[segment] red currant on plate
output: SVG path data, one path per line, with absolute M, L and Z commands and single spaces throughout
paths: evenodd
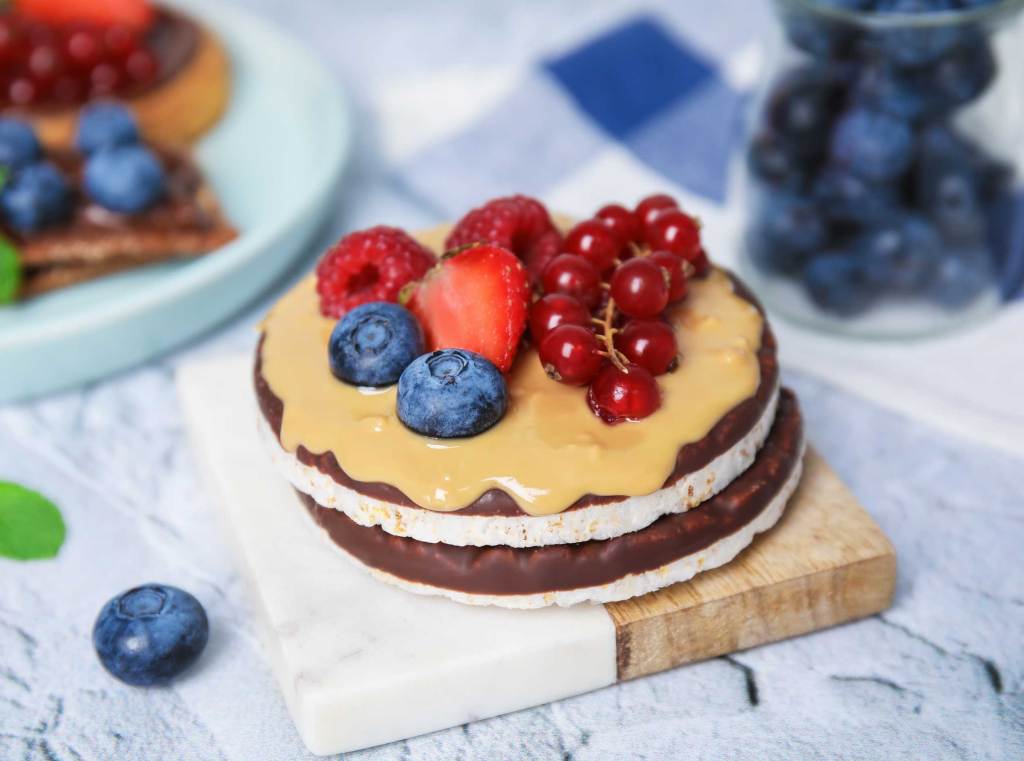
M 620 249 L 631 243 L 640 241 L 642 229 L 635 215 L 623 206 L 616 204 L 610 204 L 603 207 L 595 214 L 595 218 L 601 221 L 612 233 L 618 241 Z
M 589 326 L 590 322 L 590 314 L 586 307 L 577 299 L 565 294 L 553 293 L 545 296 L 534 303 L 531 308 L 529 319 L 531 335 L 535 344 L 539 344 L 549 333 L 560 325 L 565 324 Z
M 100 61 L 103 53 L 103 42 L 99 33 L 89 29 L 77 28 L 68 32 L 64 45 L 66 54 L 68 59 L 74 67 L 84 70 L 88 70 Z
M 668 251 L 689 260 L 696 258 L 701 250 L 700 227 L 695 219 L 681 211 L 669 209 L 658 212 L 645 229 L 645 241 L 651 249 Z
M 633 421 L 645 418 L 657 411 L 661 404 L 660 393 L 656 380 L 647 370 L 636 364 L 627 364 L 624 370 L 609 362 L 601 368 L 588 389 L 587 401 L 593 412 L 608 424 L 615 424 L 629 420 Z
M 594 332 L 583 326 L 566 324 L 555 328 L 540 343 L 539 356 L 548 376 L 557 381 L 571 385 L 585 385 L 593 379 L 600 369 L 604 360 L 600 352 L 600 344 Z
M 671 326 L 659 320 L 646 320 L 632 319 L 615 337 L 616 347 L 632 362 L 642 367 L 655 376 L 674 370 L 678 362 L 678 354 L 674 332 Z
M 656 194 L 643 199 L 637 206 L 634 213 L 637 222 L 641 229 L 641 234 L 657 213 L 665 209 L 678 209 L 678 203 L 670 196 L 663 194 Z
M 704 277 L 711 271 L 711 264 L 706 252 L 703 248 L 702 248 L 694 259 L 690 262 L 694 268 L 694 276 L 700 278 Z
M 584 257 L 594 265 L 599 272 L 603 272 L 612 266 L 617 258 L 621 247 L 618 240 L 612 231 L 601 221 L 597 219 L 591 219 L 578 224 L 568 233 L 563 244 L 563 252 L 574 254 Z
M 544 269 L 541 280 L 543 289 L 546 293 L 563 293 L 574 297 L 591 309 L 599 303 L 601 295 L 601 280 L 599 271 L 591 262 L 582 256 L 571 254 L 561 254 L 549 262 Z
M 613 274 L 610 283 L 610 294 L 622 312 L 632 317 L 646 318 L 655 317 L 663 311 L 669 302 L 670 289 L 668 276 L 658 265 L 646 258 L 633 258 L 619 266 Z
M 683 260 L 670 252 L 662 251 L 655 251 L 647 259 L 665 271 L 669 279 L 669 302 L 673 303 L 682 299 L 687 295 L 688 288 L 687 279 L 684 271 Z

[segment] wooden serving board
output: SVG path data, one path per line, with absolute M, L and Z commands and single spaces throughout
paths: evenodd
M 895 555 L 890 542 L 823 460 L 810 450 L 803 479 L 781 522 L 728 565 L 645 597 L 610 605 L 524 611 L 465 606 L 440 598 L 413 595 L 377 582 L 347 560 L 321 534 L 260 447 L 255 430 L 256 408 L 250 385 L 250 359 L 235 357 L 183 368 L 178 389 L 200 462 L 208 473 L 212 497 L 254 592 L 255 610 L 268 657 L 302 739 L 313 753 L 330 754 L 359 749 L 547 702 L 688 663 L 827 627 L 881 611 L 890 604 L 895 582 Z

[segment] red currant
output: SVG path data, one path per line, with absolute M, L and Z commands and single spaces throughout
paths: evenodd
M 55 80 L 64 71 L 64 59 L 56 45 L 46 43 L 35 46 L 30 52 L 27 60 L 28 72 L 34 82 L 38 85 L 44 86 Z
M 669 298 L 669 284 L 667 275 L 659 266 L 645 257 L 632 259 L 619 266 L 612 276 L 610 283 L 610 294 L 622 312 L 632 317 L 648 318 L 657 316 L 666 308 Z
M 669 279 L 669 302 L 673 303 L 682 299 L 687 295 L 688 287 L 687 280 L 683 266 L 683 260 L 670 252 L 662 251 L 656 251 L 647 258 L 666 272 Z
M 546 293 L 562 293 L 575 297 L 591 310 L 601 300 L 601 282 L 600 273 L 592 263 L 582 256 L 571 254 L 560 254 L 551 260 L 544 269 L 541 280 L 543 289 Z
M 157 75 L 159 66 L 156 58 L 148 49 L 140 48 L 134 52 L 127 58 L 125 65 L 129 78 L 134 82 L 140 84 L 148 84 L 155 80 Z
M 104 46 L 110 55 L 119 60 L 124 60 L 139 47 L 139 43 L 135 32 L 131 27 L 121 24 L 115 24 L 106 28 L 104 32 Z
M 659 389 L 655 378 L 641 366 L 631 363 L 623 370 L 609 362 L 601 368 L 588 389 L 587 400 L 593 412 L 608 424 L 615 424 L 628 420 L 638 420 L 650 416 L 660 407 L 661 402 Z
M 52 98 L 59 103 L 66 104 L 77 104 L 83 102 L 87 93 L 87 86 L 81 77 L 76 75 L 66 74 L 58 78 L 55 82 L 52 88 Z
M 18 106 L 26 106 L 34 103 L 40 98 L 40 90 L 36 83 L 31 79 L 25 76 L 19 76 L 11 80 L 7 88 L 7 100 L 12 104 Z
M 116 91 L 120 86 L 123 80 L 122 72 L 111 63 L 103 62 L 92 68 L 89 73 L 90 84 L 92 93 L 100 95 L 107 95 Z
M 702 247 L 695 259 L 690 262 L 694 268 L 694 276 L 698 278 L 703 278 L 711 271 L 711 264 L 706 252 Z
M 103 51 L 102 41 L 98 33 L 91 30 L 79 28 L 69 32 L 64 45 L 67 56 L 73 66 L 87 71 L 100 61 Z
M 617 258 L 620 247 L 618 240 L 613 233 L 601 220 L 591 219 L 577 224 L 567 235 L 562 247 L 565 252 L 582 256 L 591 262 L 599 272 L 603 272 L 612 266 Z
M 644 320 L 632 319 L 615 337 L 616 347 L 632 362 L 642 367 L 655 376 L 674 370 L 678 362 L 678 355 L 674 331 L 667 323 L 657 320 Z
M 539 356 L 548 376 L 557 381 L 571 385 L 585 385 L 593 379 L 600 369 L 604 359 L 600 352 L 600 344 L 595 334 L 588 328 L 578 325 L 563 324 L 551 331 L 540 344 Z
M 603 207 L 595 214 L 595 218 L 602 221 L 617 239 L 620 249 L 633 242 L 639 242 L 641 235 L 641 228 L 635 215 L 623 206 L 615 204 L 611 204 Z
M 651 249 L 665 250 L 689 260 L 696 258 L 701 248 L 700 229 L 695 219 L 681 211 L 668 209 L 658 212 L 645 229 L 645 241 Z
M 25 51 L 25 35 L 21 25 L 16 17 L 9 15 L 2 15 L 0 19 L 0 61 L 7 62 L 17 62 L 23 58 Z
M 652 221 L 655 214 L 664 209 L 678 209 L 678 203 L 670 196 L 663 194 L 656 194 L 643 199 L 637 206 L 634 212 L 637 224 L 640 226 L 641 235 L 645 227 Z
M 577 299 L 567 295 L 558 293 L 554 293 L 544 296 L 532 305 L 529 319 L 531 333 L 534 343 L 538 345 L 550 332 L 560 325 L 567 324 L 586 326 L 590 324 L 590 314 L 586 307 Z

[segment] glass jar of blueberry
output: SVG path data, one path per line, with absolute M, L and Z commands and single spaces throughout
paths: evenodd
M 991 313 L 1024 280 L 1024 210 L 1018 194 L 1018 169 L 1024 150 L 1024 42 L 1019 12 L 1024 0 L 776 0 L 782 35 L 775 62 L 753 107 L 747 150 L 745 268 L 761 296 L 778 312 L 810 325 L 870 337 L 910 336 L 940 331 Z

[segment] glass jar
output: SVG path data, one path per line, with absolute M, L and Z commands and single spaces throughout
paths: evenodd
M 941 331 L 987 315 L 997 308 L 1010 279 L 1024 267 L 1024 217 L 1018 213 L 1017 178 L 1024 142 L 1024 43 L 1018 18 L 1024 0 L 775 0 L 780 24 L 776 54 L 752 110 L 746 158 L 744 274 L 771 308 L 787 317 L 815 327 L 870 337 L 910 336 Z

